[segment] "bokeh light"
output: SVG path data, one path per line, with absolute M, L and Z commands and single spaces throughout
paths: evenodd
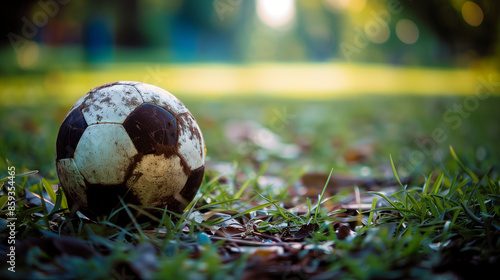
M 17 60 L 18 64 L 21 68 L 26 70 L 34 68 L 38 59 L 39 55 L 39 48 L 37 44 L 37 43 L 31 41 L 22 45 L 22 46 L 17 54 Z
M 271 1 L 267 0 L 258 0 L 256 8 L 257 8 L 257 14 L 260 20 L 267 25 L 276 28 L 282 28 L 286 29 L 291 27 L 293 23 L 295 15 L 295 0 L 275 0 Z
M 327 7 L 335 11 L 339 11 L 347 9 L 347 8 L 351 1 L 349 0 L 325 0 Z
M 374 43 L 378 43 L 379 44 L 384 43 L 389 39 L 390 35 L 390 30 L 388 25 L 386 24 L 382 24 L 378 21 L 374 20 L 370 20 L 365 24 L 364 29 L 365 33 L 370 40 Z
M 402 19 L 397 22 L 396 27 L 396 34 L 397 36 L 403 43 L 408 44 L 413 44 L 418 40 L 419 36 L 419 30 L 417 26 L 413 21 L 406 19 Z
M 469 25 L 474 26 L 479 26 L 482 22 L 484 17 L 483 12 L 480 6 L 473 2 L 469 1 L 466 1 L 462 6 L 462 16 L 463 18 Z

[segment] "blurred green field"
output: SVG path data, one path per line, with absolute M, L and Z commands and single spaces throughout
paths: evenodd
M 156 64 L 113 64 L 74 69 L 68 63 L 60 66 L 47 64 L 43 71 L 29 74 L 8 74 L 0 77 L 3 86 L 0 90 L 0 132 L 3 138 L 0 144 L 0 156 L 17 166 L 41 171 L 43 175 L 55 178 L 54 149 L 59 126 L 72 104 L 93 87 L 115 80 L 137 80 L 157 85 L 170 91 L 186 104 L 201 126 L 206 141 L 209 163 L 226 162 L 248 163 L 255 166 L 264 161 L 276 162 L 271 170 L 278 173 L 285 169 L 306 166 L 311 170 L 327 172 L 333 167 L 338 172 L 365 176 L 392 177 L 387 161 L 390 153 L 404 172 L 418 174 L 448 162 L 450 145 L 462 153 L 471 168 L 499 167 L 500 149 L 496 144 L 500 138 L 497 109 L 500 104 L 497 79 L 498 75 L 494 68 L 482 67 L 477 69 L 408 67 L 400 67 L 366 64 L 254 64 L 248 65 L 226 64 L 194 64 L 178 65 Z M 0 168 L 7 167 L 2 160 Z
M 498 171 L 500 152 L 498 142 L 500 135 L 498 112 L 500 97 L 490 96 L 484 100 L 476 99 L 478 108 L 468 111 L 473 95 L 464 97 L 436 96 L 368 96 L 359 98 L 342 98 L 313 101 L 256 96 L 233 97 L 218 99 L 188 95 L 177 95 L 188 107 L 199 123 L 205 137 L 209 166 L 221 162 L 237 162 L 244 165 L 256 166 L 266 160 L 271 163 L 269 171 L 275 173 L 285 172 L 306 166 L 308 170 L 326 172 L 333 167 L 338 173 L 347 173 L 361 176 L 392 177 L 388 159 L 391 154 L 403 173 L 417 175 L 429 172 L 435 167 L 452 172 L 457 166 L 450 161 L 449 146 L 460 152 L 468 167 L 483 172 L 490 166 Z M 71 106 L 48 101 L 36 105 L 26 106 L 0 106 L 0 134 L 4 137 L 0 143 L 0 156 L 19 168 L 40 170 L 43 175 L 52 178 L 56 177 L 54 160 L 55 142 L 59 126 Z M 6 163 L 2 160 L 0 168 L 6 171 Z M 239 132 L 234 130 L 235 125 L 243 128 Z M 461 107 L 463 111 L 454 111 Z
M 285 99 L 318 100 L 372 96 L 425 95 L 461 96 L 474 95 L 478 90 L 482 94 L 495 93 L 500 74 L 490 61 L 484 60 L 475 67 L 467 68 L 443 67 L 439 68 L 359 63 L 261 63 L 239 64 L 210 63 L 184 64 L 152 63 L 126 63 L 92 64 L 78 67 L 69 62 L 53 65 L 47 62 L 44 67 L 22 74 L 7 74 L 0 77 L 0 102 L 3 106 L 16 105 L 35 105 L 49 102 L 64 105 L 70 105 L 92 88 L 102 84 L 120 80 L 138 81 L 157 85 L 177 95 L 206 99 L 222 99 L 234 96 L 255 97 L 277 97 Z

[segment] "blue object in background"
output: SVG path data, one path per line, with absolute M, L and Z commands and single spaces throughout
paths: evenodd
M 112 61 L 113 53 L 113 47 L 114 37 L 112 25 L 111 21 L 103 15 L 95 15 L 88 19 L 89 20 L 85 23 L 84 32 L 84 45 L 86 58 L 87 62 L 93 63 L 108 62 Z

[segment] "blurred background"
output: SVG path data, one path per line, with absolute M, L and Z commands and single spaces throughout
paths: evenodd
M 367 177 L 391 177 L 389 153 L 404 174 L 428 174 L 436 167 L 450 171 L 457 166 L 450 162 L 449 148 L 451 144 L 470 167 L 483 172 L 489 168 L 498 169 L 500 131 L 498 110 L 500 103 L 500 1 L 468 0 L 421 1 L 401 0 L 193 0 L 125 0 L 119 1 L 27 0 L 2 2 L 0 37 L 0 157 L 19 167 L 41 170 L 44 175 L 55 178 L 54 161 L 55 140 L 59 126 L 72 104 L 92 88 L 111 81 L 132 80 L 154 84 L 171 92 L 186 104 L 201 126 L 207 146 L 209 163 L 213 169 L 223 170 L 237 162 L 249 168 L 258 168 L 264 161 L 269 163 L 269 172 L 293 174 L 297 168 L 307 167 L 309 171 L 328 172 L 333 166 L 337 172 Z

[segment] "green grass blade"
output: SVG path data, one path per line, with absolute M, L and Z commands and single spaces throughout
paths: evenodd
M 481 212 L 486 214 L 488 211 L 485 203 L 485 199 L 481 194 L 480 192 L 476 192 L 475 194 L 477 198 L 477 203 L 479 204 Z
M 277 204 L 275 203 L 274 205 L 281 215 L 283 217 L 287 219 L 288 217 L 285 213 L 284 211 L 285 209 L 281 207 Z M 269 201 L 273 200 L 272 199 L 271 195 L 269 193 Z M 290 211 L 289 213 L 291 213 Z
M 54 203 L 54 206 L 52 210 L 49 214 L 49 216 L 50 216 L 55 213 L 59 211 L 64 208 L 61 207 L 62 201 L 61 195 L 57 195 L 56 199 Z
M 355 201 L 358 206 L 358 210 L 360 214 L 362 212 L 361 207 L 361 200 L 359 187 L 355 185 L 354 187 Z
M 470 218 L 476 223 L 482 225 L 482 223 L 481 219 L 474 214 L 464 203 L 461 203 L 462 207 L 469 218 Z
M 31 170 L 33 171 L 28 171 L 20 174 L 16 174 L 15 178 L 19 178 L 35 174 L 39 173 L 38 172 L 38 170 Z M 7 176 L 1 179 L 0 180 L 0 184 L 6 181 L 10 180 L 9 176 Z
M 275 201 L 270 202 L 260 205 L 254 207 L 246 210 L 237 214 L 231 218 L 237 218 L 246 214 L 262 209 L 270 206 L 275 204 L 279 202 L 279 200 L 275 200 Z
M 461 198 L 462 201 L 464 197 L 463 194 L 464 196 L 464 194 L 461 188 L 466 185 L 469 181 L 470 179 L 468 178 L 466 178 L 456 186 L 453 190 L 455 193 L 455 191 L 458 192 Z
M 377 192 L 365 192 L 369 194 L 374 194 L 379 196 L 383 198 L 393 207 L 392 210 L 395 210 L 399 212 L 404 218 L 404 219 L 408 220 L 408 216 L 406 214 L 408 213 L 416 215 L 419 215 L 419 213 L 413 210 L 409 209 L 403 209 L 399 207 L 392 201 L 386 196 L 384 194 Z M 391 208 L 388 208 L 385 210 L 389 209 Z M 380 209 L 382 209 L 381 207 Z
M 295 218 L 303 222 L 303 220 L 299 217 L 290 211 L 284 208 L 279 206 L 278 204 L 274 203 L 274 205 L 283 218 L 288 219 L 290 219 L 285 213 L 289 214 L 290 216 Z M 269 198 L 267 198 L 258 192 L 256 191 L 257 194 L 265 200 L 269 202 L 273 201 L 272 200 L 271 196 L 269 193 Z M 280 200 L 275 200 L 278 201 Z
M 203 195 L 202 193 L 199 193 L 196 198 L 191 201 L 185 208 L 183 211 L 184 213 L 190 211 L 188 210 L 193 210 L 193 206 L 197 204 L 196 203 L 200 200 Z M 191 212 L 189 212 L 188 217 L 190 213 Z
M 0 199 L 0 210 L 3 209 L 7 202 L 9 198 L 9 196 L 1 196 Z
M 247 179 L 243 184 L 236 194 L 235 194 L 234 198 L 237 199 L 239 199 L 245 190 L 249 185 L 249 184 L 252 180 L 251 179 Z
M 442 213 L 445 211 L 444 207 L 442 205 L 441 201 L 441 197 L 437 196 L 432 196 L 433 201 L 439 212 Z
M 423 194 L 427 194 L 431 180 L 432 172 L 426 179 L 422 192 Z
M 47 192 L 52 202 L 56 203 L 56 195 L 50 183 L 44 178 L 42 178 L 42 184 L 45 189 Z
M 308 209 L 307 217 L 310 217 L 311 215 L 311 208 L 312 210 L 311 205 L 311 199 L 310 201 L 309 197 L 306 197 Z
M 429 208 L 433 216 L 437 219 L 440 215 L 440 213 L 437 208 L 433 200 L 431 199 L 428 204 L 429 206 Z
M 196 209 L 196 211 L 197 211 L 208 208 L 212 206 L 221 204 L 235 202 L 241 200 L 239 199 L 233 198 L 235 199 L 229 199 L 221 201 L 218 201 L 204 205 Z
M 440 173 L 440 174 L 434 183 L 432 187 L 431 193 L 437 194 L 439 191 L 442 185 L 444 177 L 444 173 Z
M 456 154 L 452 147 L 453 146 L 450 146 L 450 150 L 451 154 L 455 160 L 457 162 L 464 172 L 466 172 L 472 179 L 475 183 L 478 183 L 479 181 L 478 177 L 469 169 L 462 163 Z
M 318 201 L 317 204 L 316 211 L 315 209 L 314 221 L 316 224 L 317 216 L 317 215 L 319 211 L 320 205 L 323 199 L 324 194 L 331 177 L 333 173 L 333 168 L 332 168 L 327 180 L 323 188 L 322 192 Z
M 373 211 L 376 207 L 377 201 L 377 197 L 374 197 L 372 201 L 372 203 L 371 207 L 372 211 L 371 210 L 368 218 L 368 221 L 367 226 L 371 226 L 372 223 L 375 224 L 374 220 L 373 222 L 374 212 L 376 211 Z
M 67 200 L 67 199 L 63 190 L 61 187 L 59 187 L 57 192 L 56 193 L 56 201 L 58 198 L 60 194 L 61 198 L 61 208 L 64 209 L 68 209 L 65 211 L 69 213 L 69 206 Z
M 455 193 L 455 189 L 457 184 L 458 177 L 458 173 L 456 171 L 455 173 L 449 187 L 450 190 L 446 196 L 449 197 L 450 197 Z
M 417 200 L 409 193 L 407 193 L 406 196 L 411 202 L 411 206 L 413 206 L 416 210 L 417 212 L 421 212 L 421 210 L 419 202 L 417 202 Z
M 497 191 L 495 191 L 495 187 L 492 186 L 490 182 L 491 181 L 488 176 L 489 171 L 490 173 L 491 168 L 491 166 L 484 174 L 482 177 L 479 181 L 480 182 L 484 182 L 486 187 L 487 187 L 487 191 L 492 194 L 493 194 Z
M 401 182 L 396 170 L 395 166 L 393 162 L 392 155 L 390 155 L 390 160 L 393 172 L 394 175 L 399 184 L 402 188 L 404 188 L 403 184 Z

